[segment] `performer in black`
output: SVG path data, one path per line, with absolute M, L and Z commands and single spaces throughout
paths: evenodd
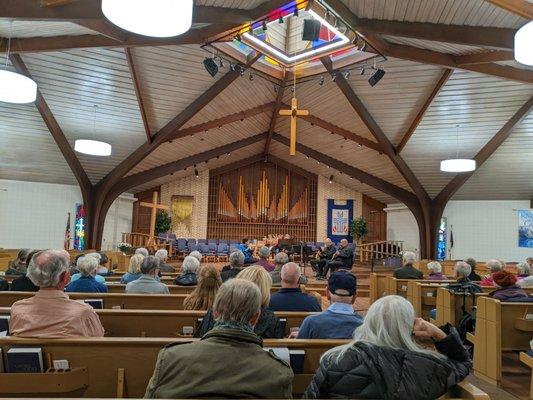
M 317 259 L 311 260 L 311 264 L 313 269 L 317 271 L 317 278 L 325 278 L 324 269 L 329 261 L 331 261 L 333 256 L 337 250 L 334 244 L 330 238 L 326 238 L 324 242 L 324 247 L 320 248 L 317 254 Z
M 348 242 L 346 239 L 342 239 L 339 244 L 339 246 L 333 257 L 331 261 L 327 262 L 324 274 L 324 277 L 327 276 L 328 271 L 334 272 L 339 269 L 351 270 L 354 262 L 354 249 L 348 247 Z

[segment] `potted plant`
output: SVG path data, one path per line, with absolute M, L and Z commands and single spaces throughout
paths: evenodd
M 350 226 L 350 233 L 353 238 L 359 243 L 361 243 L 363 239 L 368 233 L 368 228 L 366 220 L 362 217 L 359 217 L 352 220 Z
M 163 210 L 160 210 L 157 214 L 156 218 L 155 231 L 156 234 L 169 232 L 171 228 L 171 218 L 167 212 Z
M 117 245 L 118 249 L 125 255 L 129 254 L 131 252 L 132 248 L 131 244 L 123 242 L 122 242 Z

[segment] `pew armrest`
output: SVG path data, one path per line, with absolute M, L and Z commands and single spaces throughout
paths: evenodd
M 514 325 L 517 330 L 525 332 L 533 332 L 533 320 L 527 320 L 524 318 L 517 318 L 515 319 L 515 323 Z
M 477 387 L 465 381 L 459 383 L 450 390 L 447 394 L 439 399 L 476 400 L 490 400 L 490 396 Z
M 468 332 L 466 336 L 466 338 L 470 343 L 475 344 L 475 335 L 472 333 Z
M 527 353 L 523 352 L 521 352 L 520 355 L 520 361 L 529 367 L 533 369 L 533 357 L 529 356 Z

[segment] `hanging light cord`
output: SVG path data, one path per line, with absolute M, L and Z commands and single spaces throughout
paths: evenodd
M 459 125 L 456 125 L 456 159 L 460 158 L 459 157 Z
M 12 34 L 12 30 L 13 22 L 11 22 L 10 25 L 8 40 L 6 56 L 5 63 L 5 70 L 7 70 L 9 57 L 10 53 L 11 40 Z

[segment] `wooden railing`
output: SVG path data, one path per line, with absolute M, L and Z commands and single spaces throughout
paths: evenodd
M 139 233 L 122 233 L 122 242 L 129 243 L 133 248 L 144 247 L 153 252 L 159 249 L 163 248 L 167 250 L 170 256 L 172 256 L 173 247 L 172 246 L 172 242 L 170 241 L 158 238 L 158 237 L 147 234 Z
M 378 242 L 368 243 L 361 244 L 357 246 L 358 250 L 358 254 L 360 262 L 369 261 L 373 259 L 382 259 L 390 257 L 399 257 L 403 249 L 403 241 L 382 241 Z

